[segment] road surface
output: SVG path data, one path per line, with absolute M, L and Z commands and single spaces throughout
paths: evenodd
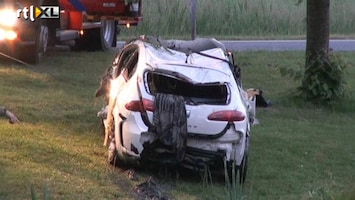
M 305 51 L 306 45 L 306 40 L 221 40 L 221 42 L 225 44 L 226 48 L 231 51 Z M 334 51 L 355 51 L 355 40 L 330 40 L 329 47 Z M 118 47 L 122 47 L 125 42 L 118 42 Z

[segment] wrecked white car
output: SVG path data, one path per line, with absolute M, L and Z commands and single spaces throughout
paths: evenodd
M 107 106 L 98 113 L 103 119 L 105 127 L 105 143 L 108 147 L 108 159 L 110 163 L 135 163 L 156 162 L 160 164 L 171 164 L 198 169 L 207 166 L 224 171 L 224 162 L 230 166 L 236 166 L 244 182 L 246 172 L 250 130 L 255 114 L 255 101 L 247 96 L 247 92 L 243 90 L 240 79 L 239 68 L 233 64 L 232 54 L 228 53 L 222 43 L 214 39 L 197 39 L 193 41 L 167 40 L 145 37 L 133 41 L 124 46 L 103 78 L 96 96 L 105 95 Z

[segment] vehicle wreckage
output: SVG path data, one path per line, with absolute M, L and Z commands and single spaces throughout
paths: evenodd
M 120 51 L 102 78 L 100 87 L 96 92 L 96 96 L 104 96 L 105 106 L 97 115 L 102 117 L 105 130 L 105 138 L 104 145 L 108 147 L 108 161 L 112 164 L 143 164 L 149 162 L 161 164 L 169 164 L 196 169 L 203 169 L 206 165 L 213 169 L 224 171 L 224 164 L 230 167 L 235 166 L 240 174 L 241 181 L 245 181 L 249 146 L 250 129 L 255 121 L 255 90 L 246 91 L 242 88 L 242 84 L 239 67 L 234 64 L 233 54 L 227 51 L 223 44 L 212 38 L 200 38 L 192 41 L 176 40 L 163 40 L 159 38 L 143 36 L 126 44 Z

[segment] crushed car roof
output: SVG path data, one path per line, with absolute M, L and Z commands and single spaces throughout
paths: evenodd
M 157 46 L 148 42 L 140 40 L 135 40 L 134 44 L 138 45 L 143 53 L 145 53 L 146 60 L 147 64 L 154 68 L 159 68 L 165 65 L 175 65 L 198 68 L 205 68 L 217 71 L 229 76 L 232 75 L 229 64 L 227 59 L 225 50 L 221 48 L 214 48 L 206 50 L 201 51 L 202 54 L 208 55 L 213 57 L 207 57 L 198 53 L 187 54 L 183 52 L 177 51 L 173 49 L 167 48 L 163 46 Z

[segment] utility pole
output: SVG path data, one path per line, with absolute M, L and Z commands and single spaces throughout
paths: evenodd
M 190 14 L 191 30 L 191 38 L 193 41 L 196 37 L 197 18 L 196 20 L 197 13 L 196 15 L 197 11 L 197 0 L 188 0 L 189 2 Z

